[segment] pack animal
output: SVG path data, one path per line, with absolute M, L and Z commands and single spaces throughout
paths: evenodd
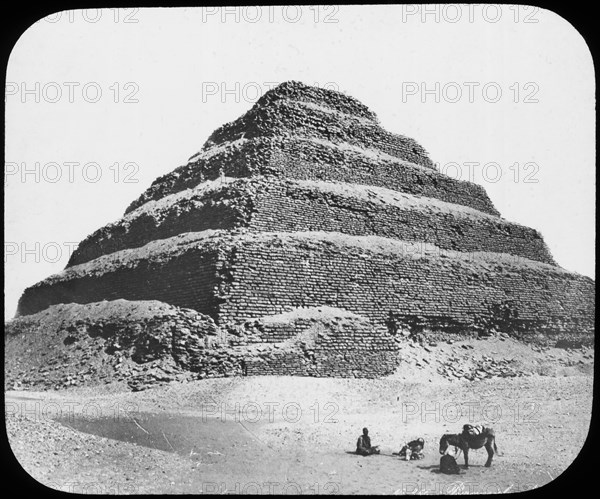
M 441 437 L 439 450 L 440 454 L 444 455 L 450 445 L 458 448 L 462 450 L 464 454 L 465 464 L 466 469 L 469 465 L 468 459 L 469 455 L 469 449 L 479 449 L 484 447 L 489 455 L 484 467 L 490 467 L 493 459 L 494 453 L 499 453 L 495 441 L 495 434 L 492 428 L 479 427 L 475 432 L 473 428 L 466 424 L 461 434 L 446 434 Z

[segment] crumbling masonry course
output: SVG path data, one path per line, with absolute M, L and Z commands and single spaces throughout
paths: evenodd
M 562 345 L 594 344 L 595 281 L 558 267 L 538 231 L 502 219 L 484 189 L 474 183 L 453 179 L 437 171 L 425 149 L 413 139 L 383 130 L 375 114 L 357 100 L 341 93 L 287 81 L 264 95 L 241 117 L 218 128 L 186 164 L 159 178 L 128 207 L 123 218 L 100 229 L 83 240 L 64 270 L 25 290 L 19 302 L 18 317 L 7 326 L 7 348 L 29 365 L 29 372 L 17 363 L 6 368 L 9 380 L 26 379 L 30 386 L 98 382 L 114 377 L 128 381 L 133 390 L 163 381 L 214 376 L 269 374 L 376 377 L 392 373 L 400 361 L 399 344 L 410 339 L 480 336 L 501 332 L 526 341 Z M 38 375 L 34 361 L 41 347 L 53 352 L 45 361 L 75 375 L 61 380 L 59 368 Z M 82 362 L 92 362 L 94 369 L 87 373 L 73 369 Z M 45 344 L 31 340 L 48 334 Z M 51 348 L 58 340 L 61 352 Z
M 340 183 L 282 180 L 271 177 L 254 177 L 250 179 L 234 179 L 225 177 L 144 205 L 117 222 L 102 228 L 82 242 L 72 256 L 68 266 L 85 262 L 106 254 L 129 248 L 140 247 L 156 239 L 163 239 L 185 232 L 195 232 L 210 229 L 234 229 L 244 227 L 258 231 L 316 231 L 339 232 L 351 235 L 374 235 L 409 241 L 416 241 L 433 244 L 441 248 L 467 252 L 474 251 L 499 252 L 548 263 L 554 262 L 541 236 L 534 230 L 479 211 L 430 198 L 410 195 L 383 188 Z
M 125 250 L 67 270 L 28 290 L 20 302 L 20 313 L 34 313 L 55 303 L 68 302 L 90 302 L 107 299 L 147 300 L 151 297 L 181 307 L 191 308 L 210 316 L 220 325 L 284 312 L 292 308 L 327 305 L 352 311 L 378 324 L 384 324 L 390 313 L 450 318 L 468 328 L 477 320 L 494 321 L 494 308 L 509 300 L 518 303 L 518 318 L 549 330 L 567 330 L 574 325 L 583 329 L 572 334 L 589 334 L 592 328 L 594 285 L 591 279 L 569 273 L 555 266 L 493 253 L 445 252 L 433 246 L 419 246 L 374 236 L 349 236 L 327 233 L 225 233 L 219 230 L 207 233 L 188 234 L 146 245 L 144 258 L 131 250 Z
M 366 150 L 343 143 L 338 144 L 309 137 L 295 136 L 242 139 L 208 149 L 191 158 L 189 163 L 158 179 L 135 201 L 127 208 L 126 214 L 146 203 L 186 189 L 195 187 L 206 180 L 215 180 L 222 176 L 233 177 L 249 177 L 257 175 L 272 175 L 283 179 L 316 180 L 350 183 L 383 187 L 411 194 L 429 197 L 477 209 L 490 214 L 499 215 L 482 187 L 473 183 L 454 179 L 437 171 L 372 150 Z

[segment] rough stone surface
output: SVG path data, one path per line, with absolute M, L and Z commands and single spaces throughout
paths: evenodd
M 184 232 L 197 232 L 209 229 L 234 229 L 243 227 L 258 231 L 315 231 L 340 232 L 351 235 L 374 235 L 408 241 L 419 241 L 433 244 L 441 248 L 462 251 L 478 251 L 499 252 L 548 263 L 554 262 L 541 236 L 537 231 L 473 209 L 425 197 L 401 193 L 385 188 L 341 183 L 289 180 L 258 176 L 250 179 L 237 179 L 228 177 L 203 183 L 199 186 L 145 204 L 114 223 L 101 228 L 83 241 L 72 255 L 69 266 L 76 265 L 119 250 L 142 246 L 156 239 L 165 239 Z
M 129 206 L 126 214 L 151 200 L 155 200 L 220 176 L 243 177 L 258 175 L 272 175 L 288 178 L 354 183 L 379 186 L 413 194 L 437 198 L 475 208 L 493 214 L 498 214 L 484 190 L 476 184 L 455 180 L 436 171 L 433 163 L 422 146 L 412 139 L 387 132 L 381 128 L 375 115 L 357 100 L 340 93 L 309 87 L 297 82 L 287 82 L 268 92 L 242 117 L 217 129 L 208 139 L 201 151 L 191 157 L 187 164 L 155 180 L 149 189 Z
M 374 236 L 353 236 L 328 232 L 269 233 L 238 230 L 190 233 L 152 242 L 139 249 L 123 250 L 68 269 L 28 289 L 20 302 L 21 314 L 34 313 L 59 302 L 94 302 L 103 298 L 135 300 L 157 299 L 180 307 L 191 308 L 210 316 L 220 325 L 284 312 L 292 308 L 326 305 L 349 310 L 383 325 L 393 315 L 400 317 L 421 317 L 442 327 L 465 329 L 478 325 L 520 331 L 529 327 L 574 334 L 589 334 L 593 330 L 594 284 L 591 279 L 568 272 L 556 266 L 499 253 L 444 251 L 435 246 Z
M 118 300 L 83 304 L 55 305 L 39 313 L 14 319 L 5 325 L 5 383 L 9 388 L 14 385 L 53 388 L 95 384 L 113 381 L 126 381 L 133 389 L 158 382 L 182 379 L 188 370 L 194 371 L 205 348 L 218 341 L 218 330 L 212 319 L 189 309 L 181 309 L 156 301 L 135 301 Z
M 594 344 L 595 281 L 558 267 L 538 231 L 502 219 L 481 186 L 451 178 L 436 171 L 424 148 L 412 139 L 382 130 L 374 113 L 357 100 L 339 93 L 288 82 L 266 93 L 244 116 L 217 129 L 188 163 L 157 179 L 127 210 L 123 218 L 94 232 L 79 245 L 65 270 L 26 289 L 19 303 L 17 318 L 7 324 L 6 344 L 11 354 L 8 381 L 53 387 L 79 383 L 99 383 L 112 376 L 127 381 L 133 390 L 173 379 L 262 374 L 376 377 L 392 373 L 402 359 L 400 344 L 502 334 L 527 342 L 549 345 L 581 346 Z M 95 370 L 79 373 L 79 366 L 91 363 Z
M 218 179 L 222 176 L 237 177 L 249 177 L 257 175 L 271 175 L 281 178 L 351 183 L 384 187 L 401 192 L 430 197 L 470 207 L 495 215 L 499 214 L 482 187 L 470 182 L 456 180 L 433 169 L 393 157 L 374 150 L 368 150 L 346 144 L 340 144 L 313 138 L 293 135 L 282 137 L 260 137 L 252 139 L 242 139 L 214 147 L 191 158 L 189 162 L 170 173 L 157 179 L 125 212 L 128 213 L 148 202 L 196 186 L 205 181 Z
M 54 305 L 38 313 L 13 319 L 5 325 L 5 387 L 60 389 L 84 385 L 97 385 L 114 381 L 125 381 L 133 390 L 141 390 L 153 385 L 176 380 L 180 381 L 222 376 L 262 374 L 293 374 L 319 376 L 374 377 L 392 372 L 397 364 L 398 340 L 382 326 L 376 326 L 362 316 L 329 307 L 311 308 L 250 321 L 235 327 L 219 328 L 211 318 L 192 310 L 175 307 L 156 301 L 138 301 L 117 300 L 84 304 Z

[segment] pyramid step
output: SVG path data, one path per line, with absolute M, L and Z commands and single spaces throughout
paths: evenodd
M 257 233 L 205 231 L 153 242 L 135 250 L 124 250 L 66 270 L 27 289 L 19 302 L 19 315 L 31 314 L 58 303 L 85 303 L 107 299 L 147 300 L 154 299 L 209 315 L 219 324 L 241 323 L 251 318 L 281 313 L 296 307 L 333 306 L 361 315 L 377 324 L 386 324 L 392 316 L 444 317 L 466 329 L 480 326 L 500 330 L 593 336 L 595 290 L 593 280 L 553 266 L 498 253 L 475 252 L 471 253 L 446 252 L 432 245 L 425 246 L 374 236 L 352 236 L 328 233 Z
M 272 177 L 253 177 L 249 180 L 224 177 L 143 205 L 117 222 L 103 227 L 84 240 L 73 254 L 69 262 L 69 267 L 92 260 L 102 255 L 129 248 L 140 247 L 156 239 L 165 239 L 184 232 L 197 232 L 209 229 L 234 229 L 244 227 L 250 230 L 295 232 L 300 231 L 340 232 L 356 236 L 372 235 L 433 244 L 442 248 L 460 251 L 482 251 L 499 252 L 548 263 L 554 262 L 541 236 L 534 230 L 473 209 L 429 198 L 407 194 L 380 187 L 328 182 L 283 180 Z
M 240 139 L 210 148 L 192 157 L 189 163 L 155 180 L 151 186 L 126 209 L 127 214 L 146 203 L 186 189 L 195 187 L 206 180 L 213 180 L 223 177 L 249 177 L 257 175 L 272 175 L 283 179 L 318 180 L 384 187 L 401 192 L 430 197 L 472 208 L 495 215 L 499 214 L 482 187 L 473 183 L 454 179 L 435 170 L 393 157 L 380 151 L 360 148 L 347 143 L 335 143 L 330 141 L 296 135 L 291 137 Z
M 338 112 L 313 104 L 306 104 L 297 100 L 281 99 L 264 106 L 259 102 L 247 113 L 238 119 L 219 128 L 210 136 L 204 148 L 209 148 L 216 144 L 221 144 L 237 140 L 242 137 L 250 139 L 260 137 L 281 137 L 299 135 L 339 143 L 347 143 L 357 147 L 380 151 L 399 159 L 409 161 L 432 169 L 433 164 L 423 147 L 411 138 L 387 132 L 377 122 Z

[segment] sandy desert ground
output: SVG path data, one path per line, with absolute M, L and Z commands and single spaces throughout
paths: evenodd
M 77 493 L 124 494 L 184 493 L 315 494 L 460 494 L 512 493 L 541 487 L 559 476 L 576 458 L 588 435 L 592 405 L 593 377 L 593 351 L 530 347 L 511 340 L 494 338 L 414 347 L 404 352 L 405 361 L 393 376 L 377 380 L 285 377 L 248 377 L 209 379 L 187 383 L 172 383 L 135 393 L 118 383 L 45 392 L 14 390 L 5 391 L 6 424 L 10 445 L 21 466 L 36 480 L 55 489 Z M 470 451 L 470 468 L 459 475 L 439 474 L 439 439 L 443 433 L 459 431 L 467 423 L 480 423 L 495 428 L 499 452 L 490 468 L 485 468 L 486 450 Z M 403 442 L 421 436 L 426 440 L 424 460 L 404 462 L 396 455 Z M 380 444 L 382 454 L 366 457 L 354 455 L 355 442 L 364 426 L 368 427 L 374 444 Z M 509 377 L 476 375 L 486 357 L 505 367 Z

